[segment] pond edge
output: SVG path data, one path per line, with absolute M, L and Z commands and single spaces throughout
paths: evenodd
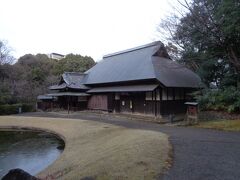
M 29 127 L 23 126 L 0 126 L 0 131 L 8 131 L 6 130 L 13 131 L 26 131 L 41 132 L 45 132 L 51 134 L 55 136 L 61 140 L 63 141 L 64 145 L 64 147 L 66 147 L 66 139 L 63 135 L 52 130 L 46 129 L 45 128 L 31 127 L 27 126 Z M 65 148 L 62 150 L 64 151 Z

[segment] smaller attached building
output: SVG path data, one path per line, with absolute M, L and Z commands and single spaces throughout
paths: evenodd
M 39 109 L 47 109 L 45 106 L 53 108 L 57 108 L 71 110 L 83 110 L 87 109 L 87 103 L 89 94 L 85 92 L 90 89 L 85 85 L 82 82 L 85 76 L 86 75 L 82 73 L 70 72 L 65 72 L 61 77 L 61 79 L 57 85 L 50 86 L 49 88 L 52 92 L 43 96 L 38 96 L 38 99 L 42 101 L 38 105 Z M 48 99 L 52 99 L 51 101 Z

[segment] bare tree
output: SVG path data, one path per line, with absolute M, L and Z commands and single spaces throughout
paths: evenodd
M 11 54 L 12 49 L 8 46 L 6 42 L 0 40 L 0 65 L 7 64 L 11 64 L 13 63 L 15 59 L 14 58 Z

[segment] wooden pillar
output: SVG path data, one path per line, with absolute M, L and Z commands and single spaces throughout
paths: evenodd
M 161 115 L 161 108 L 162 94 L 162 88 L 157 89 L 159 90 L 159 115 Z
M 152 110 L 152 114 L 154 114 L 154 104 L 153 100 L 154 94 L 153 95 L 154 91 L 152 91 L 152 98 L 151 102 Z
M 143 103 L 144 109 L 144 114 L 146 114 L 146 92 L 144 92 L 144 105 Z
M 183 92 L 183 97 L 185 101 L 186 99 L 186 89 L 184 87 Z
M 175 88 L 172 88 L 172 90 L 173 100 L 175 100 Z
M 163 112 L 163 89 L 161 86 L 160 91 L 160 113 L 162 116 Z
M 166 88 L 167 94 L 167 100 L 169 100 L 169 96 L 168 98 L 169 94 L 168 88 Z
M 154 100 L 155 102 L 154 101 L 155 106 L 155 116 L 157 116 L 157 90 L 154 90 L 155 94 L 154 92 L 155 96 Z
M 159 88 L 160 101 L 162 101 L 162 93 L 163 89 L 161 88 Z
M 68 109 L 68 113 L 69 115 L 70 107 L 69 100 L 69 96 L 67 96 Z

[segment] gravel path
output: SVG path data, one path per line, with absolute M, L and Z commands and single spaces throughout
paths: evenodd
M 173 146 L 173 165 L 165 174 L 161 179 L 168 180 L 236 180 L 240 179 L 240 132 L 227 132 L 212 130 L 187 127 L 176 127 L 132 120 L 127 119 L 123 117 L 115 117 L 106 115 L 90 114 L 83 113 L 67 115 L 66 114 L 46 113 L 27 113 L 21 115 L 33 116 L 60 117 L 82 119 L 98 121 L 122 126 L 130 128 L 153 130 L 154 131 L 160 131 L 169 135 L 170 136 L 169 140 Z

